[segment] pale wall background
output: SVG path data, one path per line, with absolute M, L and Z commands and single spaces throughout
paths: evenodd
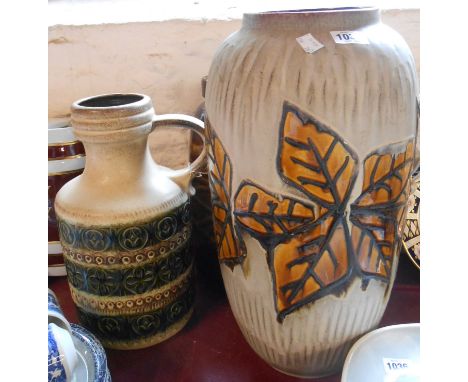
M 184 113 L 193 115 L 203 100 L 201 93 L 201 78 L 208 73 L 211 60 L 217 48 L 226 37 L 240 28 L 243 11 L 274 10 L 271 5 L 267 8 L 259 2 L 256 9 L 248 8 L 249 1 L 243 0 L 231 3 L 224 1 L 215 2 L 216 8 L 207 0 L 192 1 L 184 0 L 176 1 L 186 7 L 157 9 L 158 1 L 141 0 L 132 2 L 125 0 L 95 0 L 91 1 L 49 0 L 49 39 L 48 43 L 49 65 L 49 110 L 49 118 L 67 117 L 71 102 L 84 97 L 111 92 L 135 92 L 147 94 L 152 98 L 157 113 Z M 396 30 L 405 38 L 413 53 L 419 73 L 419 9 L 382 9 L 382 21 Z M 160 132 L 157 140 L 154 135 L 150 142 L 154 151 L 162 153 L 160 157 L 171 157 L 166 165 L 177 162 L 177 158 L 186 159 L 186 138 L 178 141 L 172 136 Z M 273 3 L 280 9 L 310 8 L 310 1 L 287 2 L 286 8 L 284 2 Z

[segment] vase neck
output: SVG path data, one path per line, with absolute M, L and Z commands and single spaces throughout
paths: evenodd
M 107 184 L 124 184 L 128 182 L 135 182 L 145 177 L 152 160 L 147 144 L 147 138 L 143 137 L 127 142 L 112 142 L 104 144 L 85 142 L 86 159 L 86 163 L 83 176 L 91 178 Z
M 277 29 L 303 30 L 307 29 L 311 31 L 327 29 L 330 31 L 337 30 L 354 30 L 380 22 L 380 12 L 378 8 L 362 7 L 350 7 L 348 8 L 338 8 L 322 9 L 300 10 L 265 12 L 259 13 L 244 14 L 243 19 L 243 28 L 272 30 Z
M 133 182 L 144 176 L 144 172 L 149 170 L 151 166 L 151 158 L 147 144 L 147 139 L 152 127 L 154 111 L 150 98 L 144 95 L 134 94 L 109 94 L 76 101 L 72 106 L 71 120 L 74 134 L 84 144 L 86 155 L 86 163 L 83 176 L 87 178 L 97 180 L 102 183 L 120 184 L 126 182 Z

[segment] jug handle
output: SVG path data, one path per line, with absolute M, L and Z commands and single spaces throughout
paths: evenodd
M 204 123 L 200 119 L 186 115 L 180 114 L 163 114 L 154 116 L 153 118 L 151 131 L 154 131 L 158 127 L 162 127 L 177 126 L 175 127 L 190 129 L 200 136 L 203 143 L 203 148 L 198 157 L 184 168 L 176 170 L 173 170 L 163 166 L 158 165 L 167 175 L 172 180 L 176 183 L 187 193 L 191 195 L 194 195 L 194 190 L 191 186 L 191 181 L 194 173 L 203 165 L 204 166 L 207 153 L 205 136 Z

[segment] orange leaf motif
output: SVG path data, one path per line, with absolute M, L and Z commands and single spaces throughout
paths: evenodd
M 315 220 L 315 216 L 314 207 L 306 205 L 294 198 L 279 195 L 275 195 L 267 191 L 250 181 L 243 181 L 239 187 L 235 199 L 235 214 L 237 222 L 252 235 L 255 237 L 283 236 L 294 231 L 308 223 Z
M 279 173 L 283 180 L 307 196 L 309 202 L 302 202 L 294 198 L 271 193 L 250 181 L 242 181 L 235 198 L 235 211 L 236 223 L 258 240 L 267 251 L 268 261 L 273 277 L 275 305 L 280 323 L 290 313 L 298 308 L 342 287 L 350 270 L 349 251 L 349 231 L 343 217 L 343 212 L 357 175 L 357 157 L 353 150 L 331 129 L 286 102 L 284 104 L 277 164 Z
M 280 130 L 277 160 L 277 170 L 282 180 L 305 196 L 306 200 L 271 192 L 250 180 L 241 181 L 234 199 L 234 213 L 230 208 L 232 166 L 222 144 L 207 123 L 211 152 L 210 183 L 219 259 L 232 267 L 242 261 L 246 253 L 245 244 L 237 231 L 238 227 L 256 239 L 266 251 L 268 265 L 272 276 L 274 300 L 278 321 L 282 322 L 287 315 L 303 306 L 329 294 L 342 292 L 354 276 L 362 278 L 364 287 L 372 277 L 389 283 L 394 259 L 403 226 L 411 171 L 414 164 L 414 139 L 402 143 L 390 145 L 369 154 L 363 164 L 363 178 L 362 193 L 351 205 L 350 220 L 353 228 L 350 232 L 345 213 L 357 176 L 358 168 L 358 156 L 335 131 L 288 102 L 284 102 Z
M 234 265 L 241 263 L 244 260 L 246 251 L 242 239 L 234 227 L 233 223 L 231 206 L 230 202 L 231 196 L 232 178 L 232 165 L 230 159 L 217 135 L 212 129 L 207 118 L 206 120 L 205 127 L 207 134 L 207 140 L 209 144 L 209 178 L 213 215 L 213 220 L 215 237 L 219 261 L 223 262 L 233 270 Z
M 354 152 L 335 132 L 312 117 L 300 111 L 289 103 L 285 102 L 283 108 L 283 114 L 280 132 L 280 144 L 277 167 L 280 174 L 284 181 L 303 192 L 312 200 L 324 208 L 331 209 L 344 207 L 354 184 L 357 173 L 357 156 Z
M 278 314 L 278 318 L 281 322 L 287 314 L 325 293 L 330 293 L 328 288 L 325 292 L 325 287 L 335 283 L 346 275 L 348 270 L 348 249 L 349 235 L 347 228 L 340 219 L 330 213 L 325 214 L 317 219 L 314 213 L 315 206 L 305 204 L 294 198 L 274 194 L 267 191 L 250 181 L 243 181 L 236 195 L 234 215 L 238 224 L 251 235 L 257 239 L 267 251 L 270 265 L 273 274 L 276 299 L 275 304 Z
M 347 227 L 341 220 L 334 222 L 334 218 L 330 217 L 311 230 L 297 235 L 288 241 L 277 246 L 274 251 L 274 262 L 273 267 L 275 272 L 276 305 L 280 321 L 289 313 L 312 300 L 312 295 L 314 300 L 333 291 L 327 286 L 341 287 L 341 283 L 337 282 L 345 277 L 349 269 L 348 250 L 348 242 L 347 238 L 349 235 Z
M 364 171 L 362 193 L 352 205 L 350 219 L 353 224 L 352 233 L 353 248 L 360 266 L 365 275 L 386 280 L 390 278 L 395 254 L 398 250 L 399 239 L 404 221 L 403 217 L 409 192 L 409 180 L 414 162 L 414 144 L 412 140 L 387 146 L 368 155 L 364 162 Z

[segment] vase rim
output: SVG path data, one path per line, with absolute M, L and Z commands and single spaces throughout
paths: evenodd
M 100 110 L 110 108 L 110 109 L 123 108 L 129 108 L 138 107 L 139 105 L 148 103 L 148 96 L 136 93 L 110 93 L 108 94 L 103 94 L 80 99 L 74 102 L 72 106 L 72 111 L 81 110 L 87 110 L 96 109 Z
M 74 132 L 80 139 L 85 138 L 87 140 L 91 139 L 99 133 L 104 134 L 121 131 L 141 130 L 140 127 L 144 127 L 145 132 L 149 132 L 154 114 L 152 102 L 149 96 L 143 94 L 133 93 L 111 93 L 98 95 L 81 99 L 74 102 L 71 108 L 71 122 Z
M 268 11 L 261 12 L 255 13 L 246 13 L 249 14 L 258 14 L 262 15 L 275 14 L 300 14 L 321 13 L 344 12 L 360 11 L 369 10 L 377 10 L 377 7 L 367 6 L 362 6 L 360 7 L 341 7 L 321 8 L 299 9 L 288 10 Z
M 251 28 L 260 28 L 265 27 L 272 28 L 299 29 L 303 26 L 324 28 L 324 27 L 344 29 L 345 28 L 359 28 L 380 21 L 380 9 L 372 6 L 363 6 L 359 7 L 347 7 L 304 9 L 269 11 L 254 13 L 245 13 L 243 16 L 243 26 Z

